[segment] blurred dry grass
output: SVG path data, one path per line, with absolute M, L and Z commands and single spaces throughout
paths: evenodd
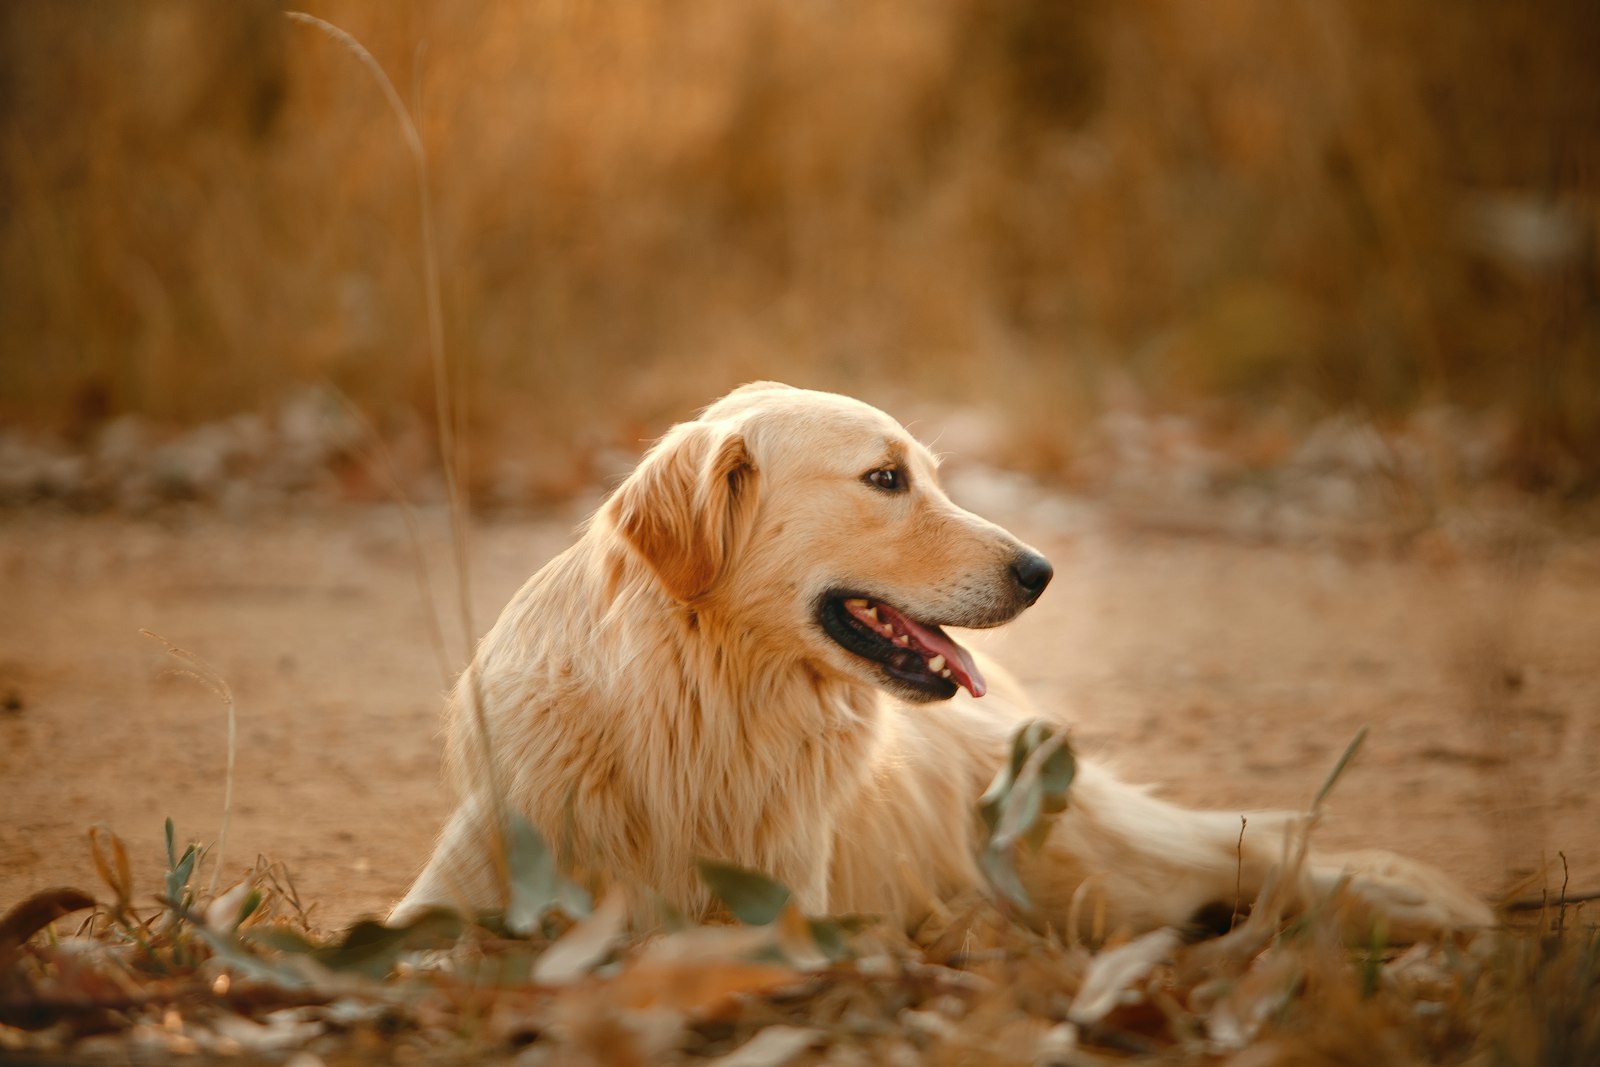
M 738 381 L 763 375 L 866 395 L 966 402 L 1007 413 L 1015 462 L 1055 474 L 1070 465 L 1080 420 L 1108 402 L 1201 413 L 1215 427 L 1354 408 L 1388 420 L 1438 402 L 1500 414 L 1512 427 L 1506 474 L 1527 485 L 1582 491 L 1600 476 L 1600 17 L 1586 0 L 1437 5 L 1366 0 L 1344 5 L 1241 0 L 1188 4 L 977 0 L 718 3 L 305 3 L 364 40 L 414 105 L 432 161 L 450 350 L 469 395 L 474 456 L 532 458 L 535 489 L 588 478 L 583 458 L 607 443 L 633 444 Z M 75 436 L 124 410 L 185 423 L 253 408 L 307 381 L 332 381 L 384 424 L 430 409 L 416 199 L 403 141 L 370 79 L 335 43 L 285 20 L 271 0 L 59 3 L 11 0 L 0 16 L 0 417 Z

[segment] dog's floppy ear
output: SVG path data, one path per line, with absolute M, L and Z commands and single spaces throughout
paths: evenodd
M 665 589 L 675 598 L 689 603 L 707 593 L 737 552 L 754 513 L 756 471 L 741 434 L 713 423 L 697 422 L 675 426 L 650 452 L 614 495 L 610 505 L 616 527 L 652 568 Z

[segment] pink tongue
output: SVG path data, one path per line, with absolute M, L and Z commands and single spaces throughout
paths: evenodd
M 879 617 L 898 631 L 905 634 L 924 652 L 945 657 L 947 666 L 956 682 L 966 688 L 974 698 L 982 697 L 986 691 L 986 683 L 968 651 L 942 632 L 925 627 L 901 613 L 881 603 L 876 603 Z

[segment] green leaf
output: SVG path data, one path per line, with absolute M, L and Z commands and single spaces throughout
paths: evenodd
M 1002 766 L 979 802 L 979 812 L 987 830 L 985 846 L 980 855 L 980 866 L 999 895 L 1026 911 L 1031 906 L 1015 869 L 1015 848 L 1020 840 L 1035 848 L 1042 846 L 1052 824 L 1041 815 L 1058 813 L 1066 808 L 1071 785 L 1076 775 L 1076 760 L 1065 735 L 1041 720 L 1033 720 L 1018 729 L 1013 739 L 1009 761 Z
M 509 813 L 506 822 L 507 855 L 510 892 L 504 921 L 509 931 L 524 938 L 535 931 L 550 908 L 558 907 L 576 919 L 592 911 L 592 902 L 585 891 L 561 875 L 554 856 L 540 835 L 527 819 L 519 813 Z
M 1042 818 L 1037 818 L 1021 833 L 1021 840 L 1031 849 L 1036 852 L 1044 846 L 1054 823 L 1050 819 Z M 1049 812 L 1045 798 L 1041 796 L 1041 812 Z
M 1339 759 L 1315 797 L 1311 810 L 1315 812 L 1320 810 L 1326 798 L 1348 765 L 1357 753 L 1364 742 L 1369 729 L 1365 725 L 1360 728 Z
M 1011 904 L 1025 912 L 1031 910 L 1032 905 L 1016 871 L 1010 848 L 998 849 L 991 846 L 979 855 L 980 866 L 996 891 Z
M 787 887 L 761 873 L 734 865 L 706 859 L 696 860 L 700 875 L 712 892 L 740 922 L 750 925 L 766 925 L 776 920 L 790 900 L 791 894 Z
M 168 861 L 168 869 L 165 879 L 166 899 L 173 907 L 182 909 L 187 907 L 184 891 L 205 851 L 193 843 L 188 844 L 181 857 L 177 855 L 174 842 L 175 836 L 173 821 L 170 816 L 165 819 L 165 839 Z
M 1017 780 L 1008 796 L 993 836 L 994 843 L 1007 845 L 1021 838 L 1036 822 L 1042 809 L 1042 792 L 1037 775 L 1024 775 Z
M 184 890 L 188 885 L 195 867 L 200 857 L 200 851 L 195 844 L 190 844 L 167 874 L 165 881 L 168 902 L 180 906 L 184 901 Z
M 246 943 L 231 935 L 196 924 L 189 928 L 210 946 L 215 957 L 235 972 L 261 982 L 288 988 L 301 988 L 311 984 L 311 977 L 301 968 L 297 968 L 289 961 L 271 960 L 250 951 Z M 258 940 L 252 936 L 252 943 Z
M 292 960 L 275 960 L 257 953 L 261 948 L 310 959 L 329 971 L 362 975 L 374 979 L 384 979 L 404 953 L 448 946 L 460 936 L 465 924 L 455 912 L 445 907 L 426 910 L 406 926 L 390 927 L 374 920 L 362 920 L 349 927 L 340 940 L 322 945 L 284 926 L 252 931 L 242 937 L 196 925 L 193 930 L 209 943 L 218 957 L 243 974 L 291 988 L 316 982 L 318 972 Z
M 1036 719 L 1021 727 L 1013 737 L 1010 759 L 1003 765 L 979 801 L 979 811 L 991 835 L 997 826 L 1008 798 L 1032 748 L 1036 743 L 1034 739 L 1041 725 Z
M 1039 779 L 1043 793 L 1045 810 L 1052 814 L 1065 810 L 1069 789 L 1076 776 L 1076 763 L 1075 754 L 1063 735 L 1040 765 Z
M 343 939 L 338 944 L 312 949 L 310 957 L 332 971 L 358 973 L 376 979 L 385 978 L 403 953 L 447 945 L 460 936 L 465 924 L 454 911 L 444 908 L 429 909 L 404 927 L 390 927 L 374 920 L 361 920 L 347 930 Z
M 241 906 L 238 917 L 234 924 L 235 930 L 246 921 L 259 907 L 263 900 L 263 896 L 259 889 L 253 888 L 246 897 Z
M 829 960 L 835 962 L 851 958 L 853 954 L 846 940 L 877 921 L 874 917 L 859 915 L 842 915 L 808 919 L 809 930 L 817 949 Z

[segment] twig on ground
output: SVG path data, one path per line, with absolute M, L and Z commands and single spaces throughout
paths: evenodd
M 1241 826 L 1236 847 L 1236 883 L 1235 898 L 1230 916 L 1229 927 L 1230 932 L 1234 929 L 1242 902 L 1242 844 L 1247 826 L 1247 817 L 1241 814 L 1240 818 Z
M 1503 907 L 1504 911 L 1517 913 L 1544 910 L 1550 903 L 1547 894 L 1537 898 L 1522 898 L 1505 903 Z M 1600 890 L 1588 891 L 1575 894 L 1567 894 L 1564 889 L 1561 900 L 1564 906 L 1600 901 Z

